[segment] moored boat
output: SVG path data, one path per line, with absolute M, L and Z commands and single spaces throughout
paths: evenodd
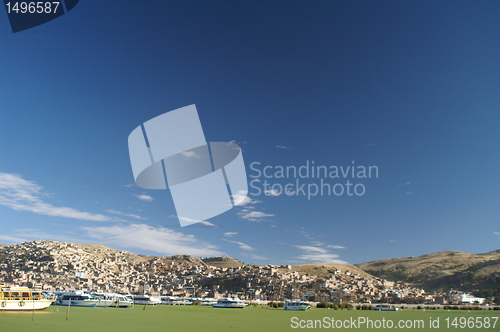
M 161 298 L 147 295 L 133 295 L 132 298 L 133 298 L 133 302 L 134 304 L 143 305 L 152 305 L 161 304 Z
M 70 306 L 89 307 L 94 307 L 100 302 L 99 298 L 93 295 L 85 293 L 81 291 L 72 291 L 70 292 L 65 292 L 59 295 L 56 301 L 56 305 Z
M 117 294 L 113 294 L 114 303 L 110 306 L 112 307 L 127 308 L 133 304 L 133 303 L 130 299 L 123 295 Z
M 309 304 L 309 303 L 298 300 L 289 300 L 291 301 L 286 301 L 284 306 L 284 310 L 295 310 L 304 311 L 312 307 Z
M 41 290 L 32 290 L 27 287 L 8 287 L 0 285 L 0 311 L 38 311 L 47 309 L 52 303 L 51 299 L 46 298 Z
M 216 304 L 212 304 L 212 307 L 217 308 L 244 308 L 247 304 L 240 300 L 241 299 L 233 298 L 225 298 L 223 299 L 219 299 Z
M 398 308 L 392 308 L 388 305 L 378 305 L 374 307 L 373 310 L 378 311 L 397 311 L 400 309 Z

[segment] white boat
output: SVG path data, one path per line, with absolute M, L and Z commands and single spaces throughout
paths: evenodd
M 397 311 L 400 309 L 398 308 L 392 308 L 389 306 L 382 305 L 378 305 L 374 307 L 373 310 L 378 311 Z
M 0 285 L 0 311 L 38 311 L 47 309 L 51 305 L 52 301 L 51 299 L 45 297 L 41 290 L 32 290 L 27 287 L 8 287 Z
M 91 295 L 94 295 L 97 299 L 98 297 L 99 301 L 96 305 L 96 307 L 107 307 L 111 306 L 114 302 L 114 299 L 111 298 L 108 293 L 95 293 Z
M 286 301 L 284 306 L 284 310 L 297 310 L 304 311 L 312 307 L 309 304 L 309 303 L 298 300 L 294 300 L 292 301 Z
M 219 299 L 216 304 L 212 304 L 212 307 L 217 308 L 244 308 L 247 304 L 240 300 L 241 299 L 233 298 L 225 298 L 223 299 Z
M 161 298 L 147 295 L 133 295 L 132 298 L 133 298 L 133 302 L 134 304 L 143 305 L 152 305 L 161 304 Z
M 201 305 L 204 306 L 212 306 L 212 305 L 217 303 L 215 299 L 211 298 L 203 298 L 205 299 L 201 299 Z
M 94 307 L 100 302 L 99 298 L 90 294 L 85 293 L 81 291 L 72 291 L 70 292 L 66 292 L 59 295 L 56 301 L 56 305 L 68 306 L 68 305 L 72 306 L 87 307 Z
M 118 294 L 113 294 L 117 296 L 114 297 L 114 303 L 111 305 L 112 307 L 127 308 L 133 304 L 133 301 L 132 301 L 128 298 L 126 296 Z
M 95 295 L 98 299 L 99 297 L 99 301 L 96 305 L 96 307 L 117 307 L 124 308 L 128 307 L 133 303 L 128 298 L 123 295 L 118 294 L 114 293 L 96 293 L 92 295 Z

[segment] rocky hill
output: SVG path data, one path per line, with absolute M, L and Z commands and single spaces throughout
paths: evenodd
M 351 275 L 358 274 L 363 277 L 368 278 L 374 278 L 374 276 L 353 265 L 341 264 L 304 264 L 302 265 L 295 265 L 291 266 L 292 269 L 298 272 L 302 275 L 306 274 L 309 275 L 313 275 L 317 276 L 321 278 L 327 278 L 333 274 L 335 274 L 335 271 L 349 271 Z
M 356 266 L 375 276 L 389 280 L 410 283 L 429 290 L 448 289 L 452 288 L 466 291 L 481 290 L 482 295 L 485 296 L 496 293 L 500 290 L 500 250 L 490 252 L 481 254 L 471 254 L 458 251 L 444 251 L 420 256 L 388 259 L 368 262 L 356 264 Z
M 237 260 L 230 257 L 209 257 L 207 258 L 203 258 L 202 261 L 206 264 L 210 266 L 222 268 L 235 268 L 243 266 L 245 264 Z

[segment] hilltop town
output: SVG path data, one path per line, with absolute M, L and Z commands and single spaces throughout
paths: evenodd
M 34 241 L 4 247 L 0 249 L 0 282 L 22 285 L 49 291 L 78 289 L 83 290 L 129 294 L 140 294 L 145 293 L 169 296 L 218 298 L 232 296 L 247 300 L 280 301 L 299 297 L 310 301 L 349 302 L 371 303 L 376 302 L 401 303 L 451 303 L 455 294 L 451 293 L 427 294 L 423 289 L 381 279 L 370 275 L 351 265 L 268 265 L 262 266 L 245 264 L 228 257 L 199 258 L 186 255 L 180 255 L 167 257 L 136 255 L 128 252 L 116 250 L 100 245 L 89 245 L 48 241 Z

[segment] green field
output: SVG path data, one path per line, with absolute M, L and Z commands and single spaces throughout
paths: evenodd
M 303 330 L 300 325 L 306 330 L 322 322 L 322 330 L 330 330 L 327 325 L 332 323 L 331 318 L 342 321 L 342 324 L 348 324 L 352 321 L 357 322 L 371 319 L 373 326 L 367 326 L 368 322 L 348 328 L 332 328 L 336 330 L 371 331 L 386 331 L 390 320 L 394 324 L 393 329 L 409 331 L 449 331 L 453 330 L 484 331 L 500 331 L 500 322 L 496 322 L 496 318 L 500 316 L 500 311 L 490 310 L 466 311 L 468 310 L 418 310 L 408 309 L 398 312 L 382 312 L 374 311 L 314 309 L 304 312 L 285 311 L 281 309 L 273 309 L 265 307 L 248 307 L 244 309 L 221 309 L 197 306 L 149 306 L 144 310 L 142 305 L 127 309 L 119 308 L 90 308 L 72 307 L 66 322 L 66 307 L 53 306 L 42 312 L 35 312 L 33 321 L 31 312 L 0 312 L 0 331 L 42 331 L 58 332 L 99 331 L 121 332 L 132 331 L 199 331 L 203 332 L 218 331 L 292 331 Z M 439 319 L 439 328 L 430 328 L 431 318 L 436 326 L 436 320 Z M 419 323 L 421 327 L 405 328 Z M 403 326 L 397 328 L 396 326 L 401 319 Z M 382 324 L 384 319 L 386 328 L 381 325 L 377 328 L 377 324 Z M 489 327 L 484 327 L 485 322 L 489 322 Z M 447 317 L 449 325 L 447 329 Z

